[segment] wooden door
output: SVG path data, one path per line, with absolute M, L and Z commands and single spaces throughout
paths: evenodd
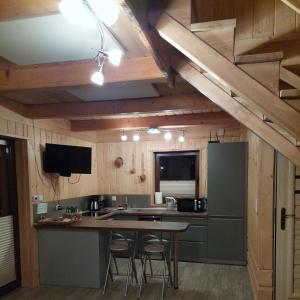
M 300 299 L 300 197 L 299 190 L 297 193 L 297 188 L 299 188 L 300 168 L 296 168 L 292 163 L 281 155 L 278 153 L 277 158 L 276 193 L 277 197 L 276 212 L 276 278 L 275 299 L 277 300 Z
M 5 140 L 0 140 L 0 296 L 1 296 L 20 285 L 20 264 L 18 225 L 18 220 L 17 205 L 15 164 L 14 145 L 13 141 Z

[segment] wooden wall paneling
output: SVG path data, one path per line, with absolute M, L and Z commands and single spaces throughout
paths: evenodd
M 259 37 L 265 37 L 272 38 L 274 35 L 274 0 L 254 0 L 254 7 L 253 36 L 254 38 Z
M 237 9 L 236 17 L 237 19 L 237 23 L 236 30 L 235 34 L 236 40 L 247 39 L 251 39 L 253 36 L 253 19 L 254 1 L 252 0 L 244 0 L 242 1 L 236 1 Z
M 275 15 L 274 30 L 274 34 L 275 38 L 280 37 L 293 31 L 295 31 L 296 27 L 296 13 L 286 5 L 280 0 L 275 0 Z
M 273 263 L 272 259 L 273 253 L 273 198 L 274 172 L 274 149 L 263 141 L 252 132 L 248 130 L 247 139 L 249 144 L 248 169 L 248 257 L 249 263 L 248 268 L 254 293 L 254 299 L 272 299 L 272 271 Z
M 33 121 L 22 116 L 4 107 L 0 106 L 0 135 L 17 138 L 16 143 L 16 155 L 19 205 L 20 223 L 21 245 L 22 273 L 22 285 L 26 287 L 36 287 L 39 283 L 39 276 L 37 246 L 36 232 L 32 225 L 32 195 L 43 195 L 46 202 L 53 200 L 53 191 L 51 186 L 50 175 L 43 173 L 42 166 L 42 147 L 47 142 L 89 146 L 93 147 L 93 175 L 83 175 L 80 183 L 72 185 L 68 185 L 66 178 L 60 178 L 58 189 L 62 189 L 57 194 L 55 200 L 60 198 L 71 198 L 90 195 L 98 193 L 97 175 L 96 144 L 72 137 L 71 131 L 64 125 L 68 124 L 57 121 L 50 121 L 46 124 L 38 121 Z
M 260 160 L 259 183 L 258 187 L 259 199 L 259 222 L 258 227 L 260 232 L 259 239 L 260 237 L 259 244 L 260 244 L 259 251 L 259 265 L 261 269 L 266 270 L 272 270 L 273 262 L 273 205 L 274 169 L 274 149 L 270 146 L 263 142 L 260 148 Z
M 154 163 L 154 152 L 169 151 L 194 150 L 200 150 L 200 166 L 199 171 L 200 187 L 199 195 L 203 196 L 207 195 L 207 146 L 209 139 L 204 130 L 203 135 L 199 129 L 199 138 L 186 139 L 184 143 L 180 143 L 175 137 L 172 141 L 159 140 L 136 142 L 106 142 L 97 144 L 98 180 L 99 194 L 128 194 L 151 195 L 152 201 L 155 192 Z M 114 160 L 120 156 L 124 159 L 124 165 L 119 169 L 114 166 Z M 230 135 L 220 140 L 224 142 L 240 141 L 240 136 L 230 136 Z M 139 177 L 142 173 L 142 157 L 144 157 L 144 165 L 146 178 L 145 182 L 141 183 Z M 135 174 L 129 174 L 133 166 L 137 169 Z
M 235 1 L 229 0 L 192 0 L 192 6 L 196 11 L 194 15 L 193 23 L 199 23 L 215 21 L 230 19 L 234 18 L 235 16 Z

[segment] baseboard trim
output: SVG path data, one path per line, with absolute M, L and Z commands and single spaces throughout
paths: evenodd
M 272 285 L 268 286 L 263 286 L 259 284 L 262 284 L 258 282 L 257 277 L 259 271 L 260 273 L 260 271 L 256 266 L 255 262 L 250 253 L 248 253 L 248 271 L 253 294 L 254 300 L 272 300 L 273 294 L 273 289 Z M 272 272 L 272 270 L 269 271 Z

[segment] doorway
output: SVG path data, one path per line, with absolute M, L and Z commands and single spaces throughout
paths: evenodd
M 13 140 L 8 140 L 0 139 L 0 246 L 0 296 L 1 296 L 14 289 L 20 286 L 20 259 L 19 236 L 17 196 L 16 171 L 15 156 L 15 144 Z
M 300 168 L 295 166 L 288 160 L 277 152 L 276 189 L 276 224 L 275 228 L 276 234 L 276 278 L 275 299 L 278 300 L 300 299 L 300 191 L 298 190 L 300 181 Z

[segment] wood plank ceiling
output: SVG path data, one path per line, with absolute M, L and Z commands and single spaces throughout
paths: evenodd
M 293 161 L 299 165 L 300 113 L 299 115 L 300 17 L 297 8 L 297 1 L 271 0 L 260 1 L 248 0 L 243 1 L 217 0 L 186 1 L 174 0 L 160 2 L 154 1 L 119 0 L 123 8 L 119 22 L 111 29 L 111 34 L 126 52 L 123 64 L 116 70 L 107 66 L 105 72 L 109 89 L 115 90 L 124 88 L 124 83 L 145 84 L 144 96 L 136 94 L 135 100 L 109 97 L 111 107 L 104 101 L 86 102 L 101 99 L 92 98 L 82 99 L 83 88 L 90 89 L 89 74 L 93 67 L 93 61 L 82 61 L 55 63 L 33 66 L 17 66 L 3 58 L 0 62 L 0 100 L 2 104 L 14 109 L 32 118 L 67 118 L 71 120 L 74 129 L 78 125 L 87 130 L 88 121 L 92 129 L 100 125 L 111 123 L 120 113 L 123 119 L 134 115 L 150 119 L 162 115 L 215 113 L 216 118 L 222 109 L 252 130 Z M 29 0 L 25 1 L 7 0 L 0 3 L 0 21 L 29 18 L 46 15 L 57 14 L 57 0 L 37 1 Z M 208 89 L 212 83 L 211 89 L 206 90 L 187 74 L 198 72 L 197 79 L 201 82 L 205 77 L 204 86 Z M 229 105 L 219 99 L 222 94 L 228 101 Z M 138 124 L 133 120 L 120 122 Z M 187 81 L 178 78 L 176 72 Z M 192 115 L 190 120 L 198 118 Z M 288 145 L 282 148 L 281 143 Z

